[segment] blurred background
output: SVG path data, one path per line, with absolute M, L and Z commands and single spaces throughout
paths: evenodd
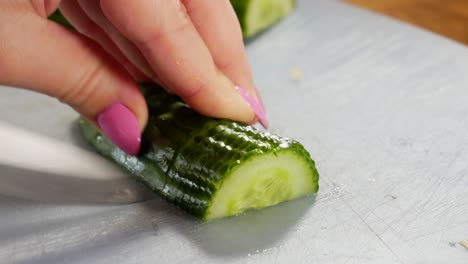
M 464 44 L 468 45 L 468 0 L 450 0 L 446 1 L 436 0 L 344 0 L 344 1 L 366 9 L 380 13 L 418 26 L 447 37 Z

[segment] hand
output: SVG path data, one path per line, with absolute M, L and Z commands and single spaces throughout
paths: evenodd
M 147 106 L 142 95 L 135 84 L 135 80 L 156 82 L 179 96 L 189 105 L 201 114 L 251 123 L 259 119 L 265 124 L 264 110 L 255 87 L 242 40 L 240 27 L 229 0 L 61 0 L 1 0 L 0 5 L 0 83 L 33 90 L 50 95 L 69 105 L 97 124 L 110 139 L 131 155 L 139 151 L 141 132 L 146 125 L 148 114 Z M 58 7 L 79 32 L 71 31 L 47 19 Z

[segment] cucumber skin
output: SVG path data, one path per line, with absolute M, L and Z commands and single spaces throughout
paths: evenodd
M 49 20 L 53 21 L 62 25 L 70 29 L 74 29 L 74 28 L 66 19 L 61 13 L 58 9 L 51 15 L 49 16 Z
M 149 106 L 150 118 L 148 125 L 143 134 L 142 143 L 142 148 L 138 156 L 131 156 L 126 154 L 101 134 L 99 130 L 91 123 L 83 119 L 80 120 L 80 127 L 83 136 L 101 155 L 115 162 L 126 170 L 130 174 L 142 182 L 165 199 L 198 218 L 204 220 L 213 196 L 221 185 L 226 175 L 237 166 L 257 155 L 261 155 L 270 153 L 279 154 L 283 151 L 294 151 L 300 157 L 307 160 L 308 165 L 313 173 L 314 192 L 318 192 L 318 181 L 319 175 L 309 154 L 299 142 L 264 132 L 255 128 L 236 122 L 210 118 L 198 114 L 183 103 L 178 97 L 170 95 L 161 89 L 151 85 L 141 85 Z

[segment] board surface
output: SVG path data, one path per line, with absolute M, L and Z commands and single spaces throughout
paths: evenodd
M 319 194 L 314 198 L 301 199 L 272 208 L 238 217 L 202 224 L 159 199 L 127 205 L 68 204 L 59 200 L 47 203 L 0 196 L 0 263 L 323 263 L 437 263 L 468 264 L 468 251 L 457 242 L 468 238 L 468 49 L 451 41 L 389 19 L 338 2 L 298 0 L 298 11 L 248 44 L 248 51 L 258 86 L 263 95 L 273 131 L 301 141 L 311 153 L 321 174 Z M 47 97 L 20 90 L 0 88 L 0 120 L 73 144 L 81 145 L 73 122 L 77 115 L 68 108 Z

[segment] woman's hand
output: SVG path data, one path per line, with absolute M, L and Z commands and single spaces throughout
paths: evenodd
M 264 109 L 256 91 L 242 40 L 240 27 L 233 10 L 228 0 L 17 0 L 1 0 L 0 5 L 0 84 L 23 87 L 56 97 L 96 123 L 110 139 L 128 153 L 135 154 L 139 151 L 141 132 L 147 123 L 148 111 L 144 99 L 134 81 L 155 81 L 179 96 L 193 108 L 202 114 L 214 117 L 231 119 L 249 123 L 259 120 L 266 125 Z M 46 19 L 57 7 L 79 32 L 74 32 Z

